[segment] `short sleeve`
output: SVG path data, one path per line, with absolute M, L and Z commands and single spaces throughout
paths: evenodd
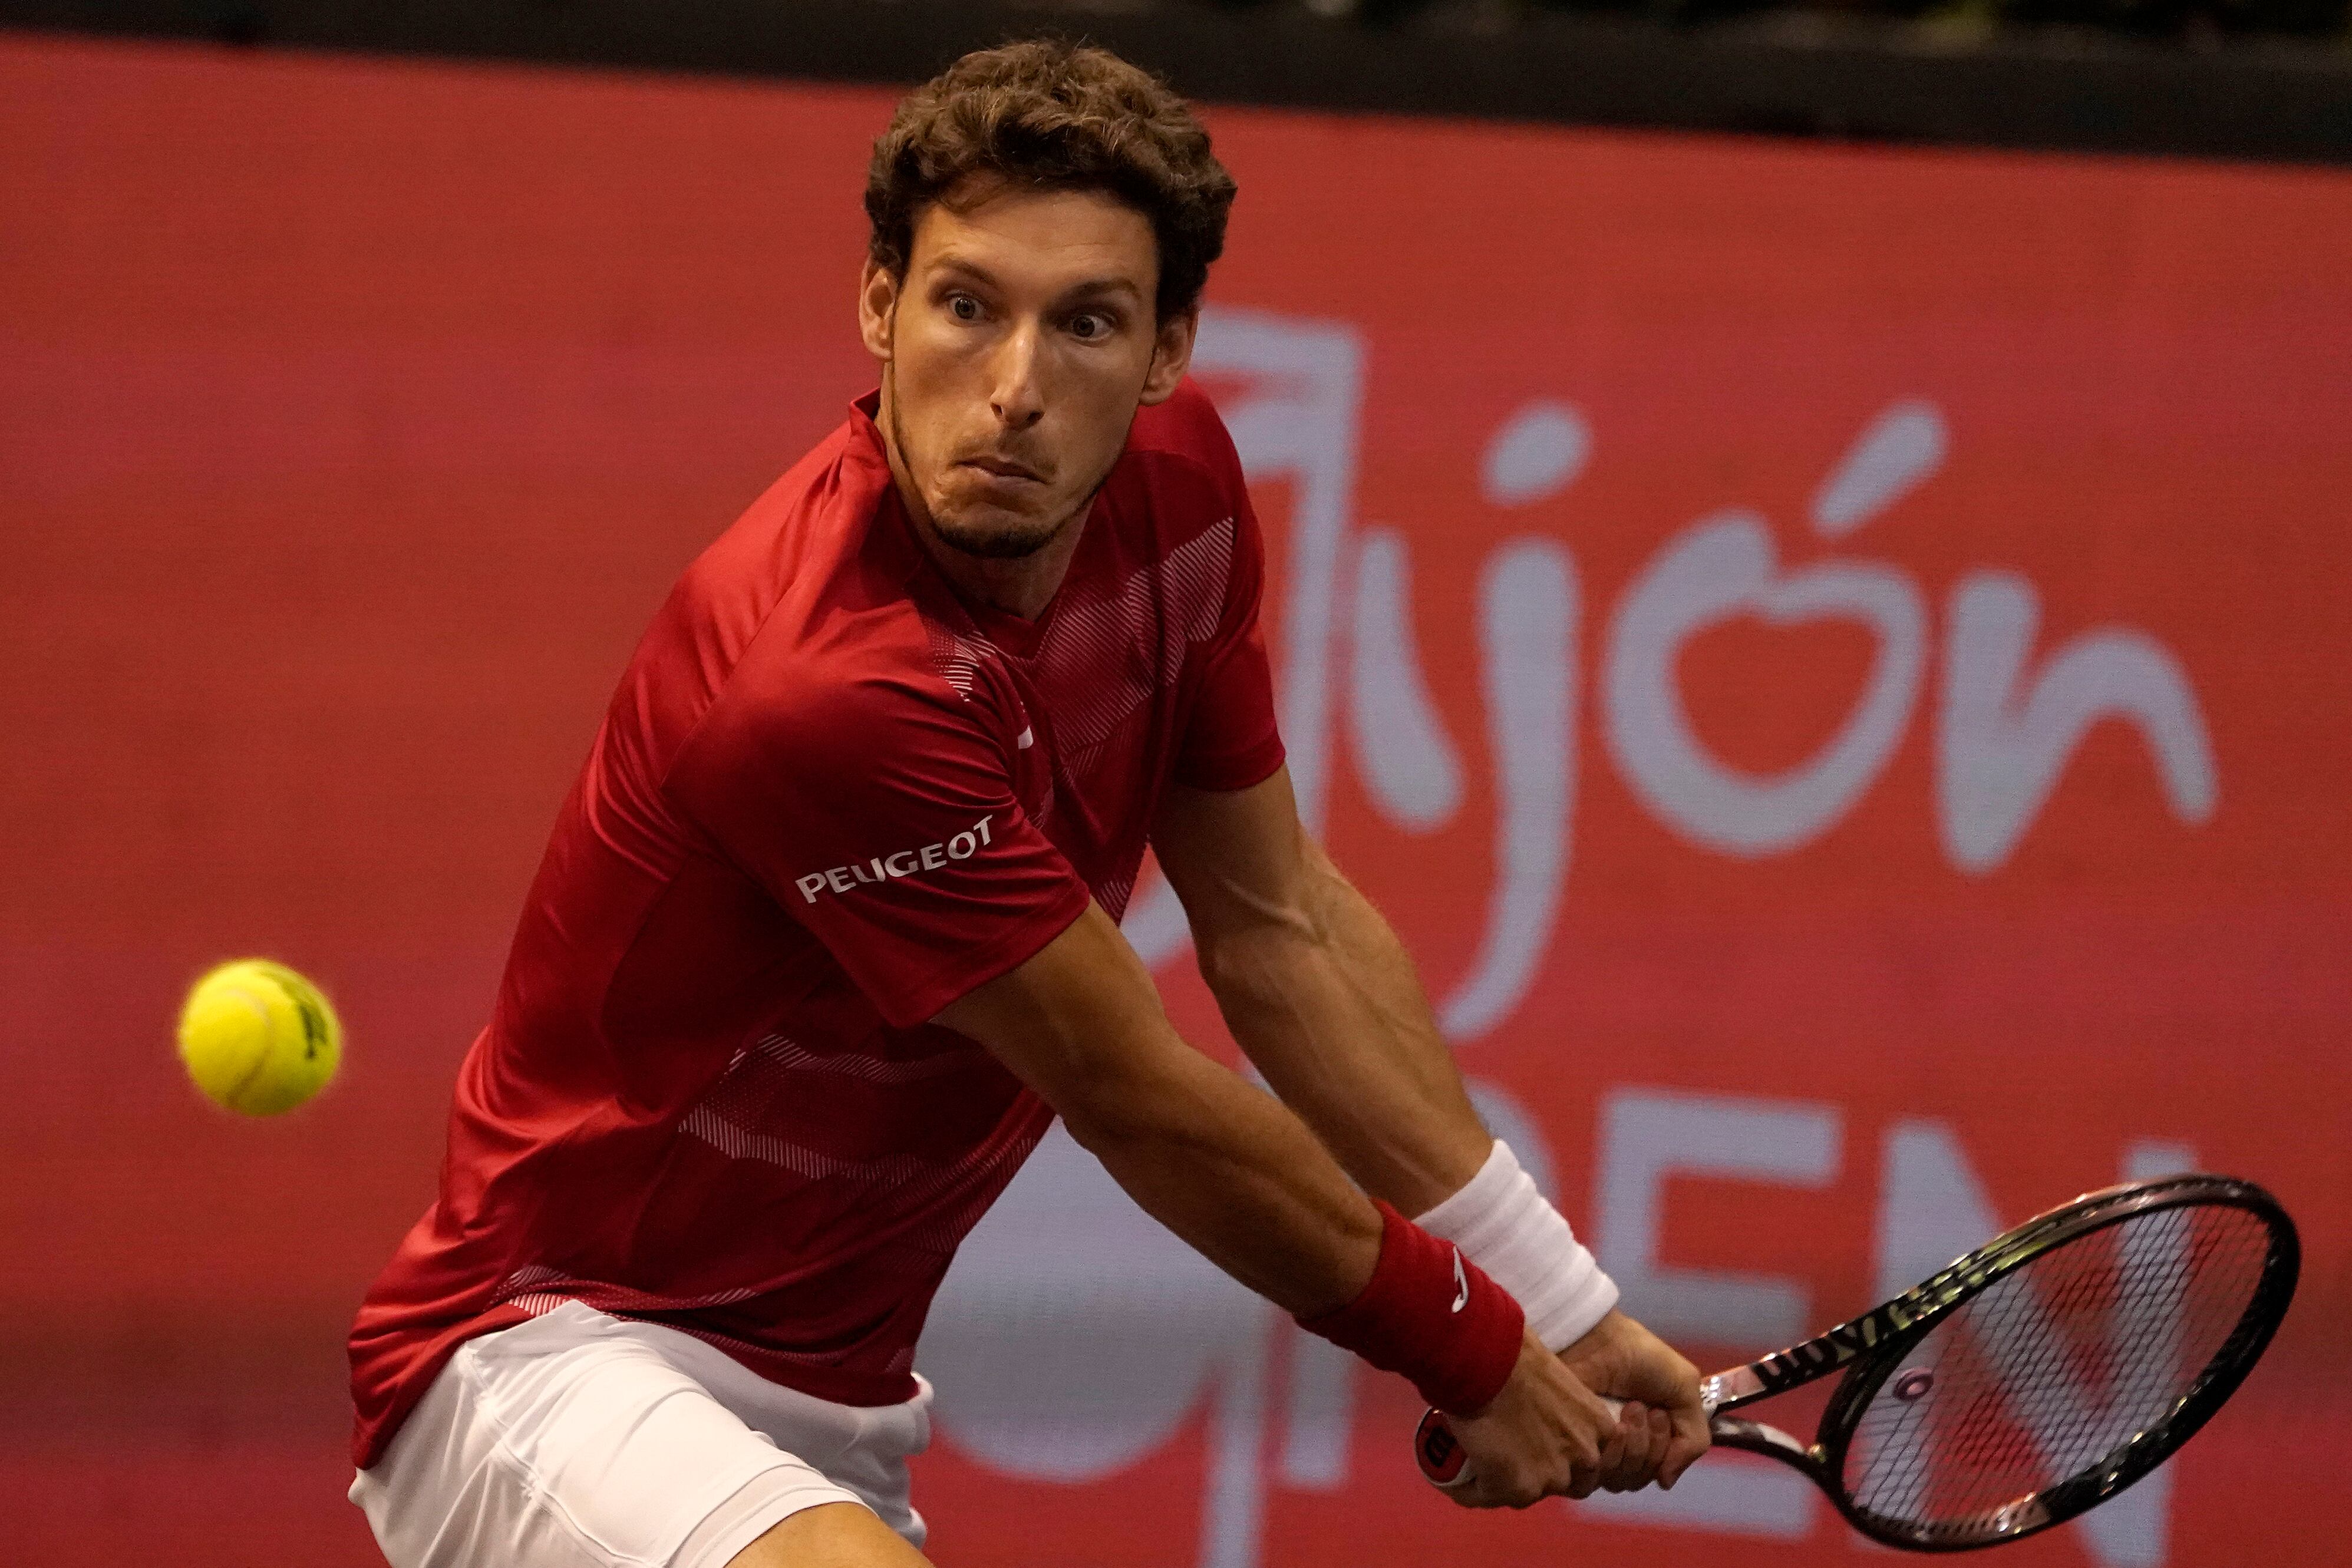
M 1173 773 L 1177 783 L 1199 789 L 1234 791 L 1269 778 L 1286 758 L 1278 732 L 1269 662 L 1259 616 L 1265 573 L 1263 541 L 1235 459 L 1232 459 L 1226 489 L 1234 515 L 1233 557 L 1227 579 L 1227 603 L 1213 643 L 1198 655 L 1202 670 L 1186 720 Z M 1222 455 L 1232 458 L 1229 444 Z
M 1091 900 L 1086 884 L 1018 805 L 1002 752 L 973 708 L 948 691 L 929 692 L 913 678 L 844 680 L 796 695 L 709 737 L 692 768 L 672 776 L 684 806 L 827 950 L 892 1027 L 912 1027 L 1033 956 L 1076 920 Z

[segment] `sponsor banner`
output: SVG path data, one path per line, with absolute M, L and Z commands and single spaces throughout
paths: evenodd
M 2312 1480 L 2352 1460 L 2332 1327 L 2348 1310 L 2352 983 L 2352 626 L 2344 497 L 2352 493 L 2352 179 L 2341 173 L 1612 136 L 1219 110 L 1212 125 L 1243 189 L 1196 365 L 1234 433 L 1274 556 L 1268 628 L 1301 806 L 1409 946 L 1479 1103 L 1650 1322 L 1710 1366 L 1748 1357 L 1857 1312 L 2041 1207 L 2126 1176 L 2201 1167 L 2263 1181 L 2304 1223 L 2304 1298 L 2245 1393 L 2165 1472 L 2011 1559 L 2089 1568 L 2335 1560 Z M 851 327 L 863 164 L 890 94 L 13 42 L 0 51 L 0 501 L 11 875 L 0 881 L 14 1051 L 1 1057 L 0 1308 L 46 1355 L 7 1374 L 0 1508 L 47 1563 L 100 1562 L 111 1478 L 142 1466 L 181 1500 L 136 1538 L 193 1563 L 368 1561 L 340 1480 L 339 1333 L 352 1301 L 427 1195 L 451 1070 L 480 1019 L 521 887 L 628 647 L 679 567 L 870 382 Z M 1411 1467 L 1412 1393 L 1298 1332 L 1158 1229 L 1057 1134 L 981 1228 L 942 1293 L 921 1362 L 940 1393 L 917 1487 L 940 1562 L 1270 1568 L 1613 1552 L 1664 1563 L 1842 1562 L 1863 1551 L 1805 1484 L 1757 1460 L 1712 1461 L 1675 1492 L 1472 1517 L 1430 1495 Z M 344 1082 L 285 1124 L 229 1124 L 177 1079 L 165 1032 L 176 991 L 213 958 L 268 951 L 324 980 L 352 1029 Z M 1192 1037 L 1231 1059 L 1166 888 L 1148 880 L 1126 922 Z M 954 841 L 807 878 L 808 900 L 957 854 Z

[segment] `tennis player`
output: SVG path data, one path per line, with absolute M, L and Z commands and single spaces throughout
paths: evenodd
M 1141 1207 L 1241 1281 L 1454 1415 L 1475 1476 L 1459 1500 L 1486 1507 L 1674 1480 L 1707 1445 L 1693 1366 L 1614 1309 L 1615 1289 L 1473 1110 L 1397 939 L 1301 828 L 1283 760 L 1260 622 L 1262 544 L 1234 447 L 1209 401 L 1185 380 L 1202 290 L 1236 188 L 1181 101 L 1106 52 L 1029 42 L 967 57 L 906 99 L 874 152 L 858 319 L 882 383 L 686 572 L 628 667 L 531 888 L 489 1023 L 461 1066 L 438 1197 L 373 1287 L 353 1328 L 355 1500 L 394 1568 L 899 1568 L 926 1562 L 906 1463 L 927 1442 L 929 1387 L 914 1369 L 919 1328 L 956 1248 L 1058 1114 Z M 1117 926 L 1149 843 L 1182 901 L 1214 996 L 1272 1096 L 1186 1046 Z

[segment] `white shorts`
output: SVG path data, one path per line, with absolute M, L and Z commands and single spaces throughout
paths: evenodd
M 825 1503 L 860 1502 L 919 1549 L 926 1526 L 909 1504 L 907 1459 L 929 1443 L 929 1384 L 904 1405 L 863 1409 L 823 1401 L 766 1381 L 711 1345 L 671 1328 L 618 1319 L 571 1302 L 533 1320 L 466 1342 L 446 1365 L 375 1467 L 358 1473 L 351 1488 L 392 1568 L 718 1568 L 790 1513 Z

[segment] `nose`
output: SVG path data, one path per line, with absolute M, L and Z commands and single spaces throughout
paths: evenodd
M 1042 419 L 1044 409 L 1039 383 L 1040 330 L 1037 323 L 1024 320 L 1000 340 L 992 369 L 991 405 L 995 416 L 1006 430 L 1016 433 L 1029 430 Z

